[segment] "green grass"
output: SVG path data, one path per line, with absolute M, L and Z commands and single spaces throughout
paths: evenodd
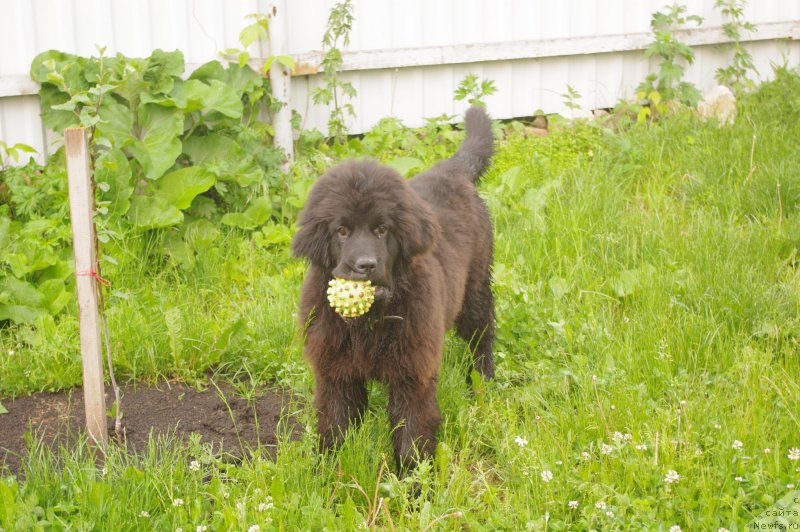
M 392 475 L 389 424 L 384 412 L 386 390 L 373 385 L 370 411 L 364 426 L 351 434 L 336 459 L 317 456 L 310 403 L 312 382 L 295 335 L 293 316 L 304 266 L 289 257 L 286 245 L 258 248 L 241 233 L 223 233 L 214 252 L 198 257 L 193 270 L 155 261 L 158 239 L 130 241 L 112 251 L 120 266 L 105 268 L 120 293 L 110 299 L 109 316 L 120 378 L 141 382 L 166 377 L 204 382 L 206 370 L 291 386 L 301 398 L 293 412 L 307 429 L 300 441 L 283 440 L 276 460 L 261 455 L 233 467 L 213 455 L 197 440 L 184 449 L 165 439 L 138 458 L 112 450 L 103 472 L 95 469 L 85 445 L 56 457 L 36 447 L 24 481 L 9 477 L 0 482 L 0 528 L 33 528 L 47 520 L 55 528 L 193 530 L 201 524 L 213 529 L 353 529 L 368 523 L 383 529 L 602 529 L 739 529 L 800 482 L 800 461 L 789 460 L 789 450 L 800 447 L 800 274 L 798 270 L 800 181 L 800 77 L 780 70 L 777 79 L 741 101 L 736 124 L 721 128 L 686 113 L 649 125 L 614 133 L 592 124 L 563 129 L 542 140 L 511 135 L 501 143 L 494 165 L 482 186 L 496 225 L 495 289 L 498 315 L 498 376 L 482 393 L 470 394 L 462 380 L 469 354 L 464 343 L 449 337 L 438 391 L 443 420 L 436 459 L 407 480 Z M 66 317 L 0 334 L 0 396 L 78 385 L 80 378 L 75 319 Z M 423 489 L 419 500 L 406 497 L 414 481 Z M 678 482 L 666 481 L 670 469 L 678 473 Z

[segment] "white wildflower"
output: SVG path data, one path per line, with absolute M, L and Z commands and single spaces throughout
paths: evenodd
M 668 470 L 667 475 L 666 475 L 664 480 L 665 482 L 670 484 L 678 482 L 680 478 L 679 474 L 674 470 Z
M 198 525 L 196 528 L 196 532 L 206 532 L 208 528 L 206 525 Z
M 547 470 L 543 470 L 541 473 L 541 478 L 543 482 L 549 482 L 553 479 L 553 475 L 551 471 Z
M 614 513 L 611 511 L 607 511 L 606 514 L 607 517 L 612 518 L 614 517 Z
M 641 444 L 639 444 L 635 445 L 635 449 L 641 451 L 643 451 L 647 450 L 647 445 L 643 443 Z
M 738 482 L 743 482 L 744 480 L 744 478 L 740 476 L 736 476 L 734 480 Z
M 139 513 L 139 517 L 143 518 L 147 518 L 150 517 L 149 511 L 143 510 Z
M 800 448 L 790 448 L 788 452 L 788 456 L 789 460 L 795 461 L 800 460 Z
M 184 500 L 180 498 L 177 498 L 173 499 L 172 503 L 174 507 L 179 507 L 184 505 Z
M 601 448 L 601 453 L 604 455 L 608 455 L 612 453 L 613 452 L 613 448 L 609 445 L 604 443 Z
M 568 507 L 572 509 L 577 509 L 579 504 L 577 500 L 572 500 L 568 502 Z
M 733 444 L 732 445 L 733 449 L 738 450 L 742 450 L 743 446 L 743 442 L 742 442 L 739 440 L 734 440 Z
M 248 532 L 260 532 L 260 526 L 256 524 L 254 524 L 248 528 Z
M 201 467 L 199 462 L 196 460 L 192 460 L 189 465 L 190 472 L 191 471 L 199 471 Z
M 519 447 L 523 447 L 527 445 L 528 444 L 528 440 L 520 436 L 517 436 L 514 440 L 514 441 Z
M 771 449 L 769 448 L 765 448 L 764 451 L 765 454 L 769 454 L 771 453 Z
M 606 504 L 605 502 L 601 500 L 596 503 L 596 508 L 601 510 L 605 510 L 607 505 Z
M 678 525 L 674 525 L 670 527 L 669 532 L 681 532 L 681 527 Z

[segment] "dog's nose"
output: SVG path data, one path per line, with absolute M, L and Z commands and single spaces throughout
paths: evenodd
M 359 257 L 355 262 L 355 270 L 359 273 L 363 274 L 367 274 L 372 273 L 376 269 L 377 263 L 376 259 L 372 257 Z

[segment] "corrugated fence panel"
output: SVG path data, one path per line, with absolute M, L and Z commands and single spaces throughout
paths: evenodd
M 347 119 L 353 133 L 364 132 L 385 116 L 394 116 L 413 126 L 421 125 L 426 117 L 461 114 L 468 104 L 452 99 L 457 85 L 469 72 L 494 81 L 498 92 L 486 99 L 494 117 L 528 116 L 537 111 L 568 113 L 564 94 L 571 85 L 580 95 L 576 102 L 587 110 L 612 106 L 621 98 L 633 98 L 636 86 L 658 65 L 656 60 L 646 60 L 642 52 L 652 13 L 665 7 L 665 0 L 353 0 L 355 18 L 345 62 L 355 69 L 341 75 L 359 91 L 353 106 L 357 115 Z M 238 37 L 249 13 L 269 11 L 271 0 L 139 0 L 0 0 L 0 138 L 9 143 L 24 142 L 45 153 L 47 138 L 38 118 L 37 87 L 26 77 L 34 55 L 51 48 L 83 55 L 96 55 L 98 46 L 107 47 L 106 54 L 147 55 L 157 48 L 183 50 L 189 69 L 215 58 L 225 49 L 239 46 Z M 752 0 L 746 8 L 744 20 L 771 28 L 781 21 L 795 40 L 779 40 L 773 28 L 772 40 L 759 40 L 748 45 L 762 79 L 771 76 L 771 63 L 800 64 L 800 1 Z M 287 51 L 296 55 L 319 51 L 329 12 L 336 0 L 287 0 Z M 303 76 L 292 78 L 292 105 L 303 117 L 303 126 L 325 130 L 329 110 L 313 104 L 311 91 L 321 83 L 320 76 Z M 695 45 L 696 62 L 687 70 L 686 79 L 704 90 L 714 85 L 714 70 L 729 63 L 731 52 L 713 44 Z M 705 29 L 721 26 L 724 21 L 712 0 L 684 0 L 688 14 L 702 15 Z M 492 61 L 490 56 L 480 56 L 483 44 L 506 43 L 514 59 Z M 393 57 L 379 68 L 348 63 L 360 51 L 369 51 L 365 60 Z M 596 35 L 592 45 L 574 46 Z M 538 50 L 533 57 L 516 50 Z M 265 44 L 260 46 L 262 55 L 269 53 Z M 398 56 L 405 64 L 394 68 Z M 638 44 L 626 45 L 629 36 Z M 416 62 L 426 66 L 405 67 Z

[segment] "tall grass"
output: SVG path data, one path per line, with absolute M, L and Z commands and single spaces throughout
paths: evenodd
M 800 177 L 800 77 L 778 70 L 776 79 L 740 101 L 736 124 L 724 128 L 688 113 L 616 133 L 594 124 L 564 128 L 541 140 L 514 136 L 501 143 L 494 166 L 481 185 L 494 217 L 496 230 L 495 288 L 498 316 L 498 377 L 481 391 L 471 393 L 462 381 L 469 352 L 460 340 L 448 338 L 438 393 L 443 419 L 436 459 L 407 480 L 393 475 L 385 388 L 373 385 L 369 415 L 336 456 L 320 456 L 315 452 L 310 373 L 300 358 L 293 317 L 303 266 L 289 258 L 286 247 L 256 248 L 241 233 L 223 235 L 218 251 L 197 258 L 193 271 L 141 259 L 159 242 L 139 242 L 111 275 L 120 294 L 113 297 L 109 311 L 121 375 L 136 380 L 176 377 L 201 380 L 209 367 L 226 375 L 244 371 L 258 381 L 288 383 L 302 398 L 296 414 L 307 430 L 298 442 L 283 438 L 276 460 L 257 456 L 235 465 L 210 455 L 199 441 L 184 449 L 162 440 L 140 458 L 113 451 L 103 471 L 96 471 L 84 448 L 66 451 L 57 458 L 36 447 L 23 481 L 8 477 L 0 485 L 0 527 L 33 526 L 46 520 L 56 526 L 116 529 L 251 529 L 349 529 L 370 526 L 386 529 L 668 529 L 676 524 L 687 530 L 738 529 L 800 483 L 800 463 L 791 449 L 800 448 L 800 336 L 798 272 Z M 66 318 L 35 330 L 22 328 L 0 337 L 0 391 L 5 395 L 76 385 L 80 375 L 73 320 Z M 419 498 L 408 497 L 413 485 L 422 492 Z

